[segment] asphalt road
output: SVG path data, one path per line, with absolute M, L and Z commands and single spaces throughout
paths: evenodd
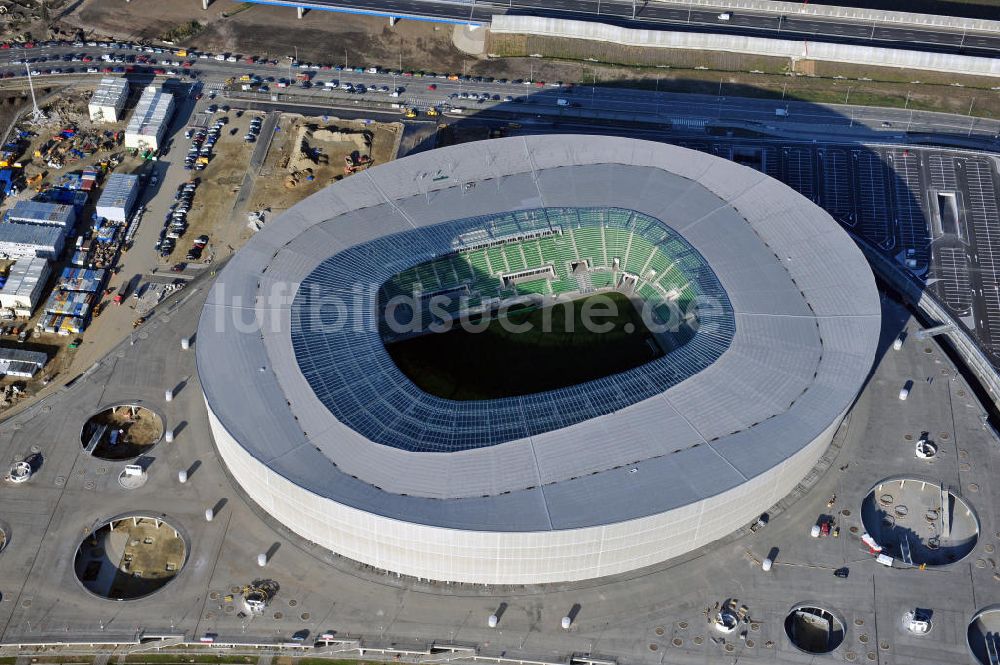
M 919 134 L 944 134 L 967 138 L 996 139 L 1000 131 L 1000 121 L 909 109 L 867 107 L 786 100 L 771 100 L 729 96 L 723 83 L 719 95 L 696 95 L 599 86 L 576 86 L 570 89 L 549 84 L 501 83 L 482 83 L 411 77 L 325 71 L 316 73 L 315 80 L 345 82 L 372 87 L 404 90 L 397 99 L 380 92 L 353 94 L 340 89 L 332 90 L 316 85 L 307 90 L 299 88 L 275 89 L 257 96 L 263 101 L 271 100 L 276 93 L 279 101 L 293 101 L 319 107 L 360 108 L 372 103 L 387 110 L 391 103 L 425 110 L 433 106 L 446 110 L 445 114 L 465 117 L 488 113 L 502 113 L 513 118 L 574 120 L 604 118 L 618 120 L 667 123 L 708 121 L 712 122 L 751 123 L 773 132 L 795 130 L 797 126 L 808 126 L 829 134 L 860 137 L 862 132 L 874 133 L 884 140 L 900 139 Z M 489 97 L 488 101 L 464 98 L 462 94 Z
M 749 10 L 731 11 L 729 21 L 719 20 L 720 11 L 673 5 L 615 0 L 511 0 L 507 2 L 438 2 L 431 0 L 312 0 L 309 4 L 334 10 L 411 16 L 449 21 L 488 24 L 495 14 L 514 14 L 596 21 L 644 29 L 663 29 L 839 43 L 993 57 L 1000 55 L 1000 36 L 943 29 L 880 24 L 843 19 L 787 15 Z M 293 7 L 300 5 L 293 0 L 266 0 L 266 4 Z
M 827 138 L 872 138 L 864 133 L 875 134 L 882 140 L 901 140 L 928 133 L 966 139 L 995 140 L 1000 136 L 1000 121 L 934 112 L 783 100 L 766 100 L 731 96 L 723 82 L 717 95 L 692 95 L 626 88 L 577 85 L 572 90 L 549 83 L 530 80 L 535 76 L 530 62 L 518 80 L 505 83 L 469 81 L 310 69 L 315 85 L 308 90 L 296 86 L 280 89 L 272 82 L 270 92 L 256 94 L 260 101 L 294 102 L 322 108 L 382 110 L 399 118 L 402 110 L 389 108 L 394 102 L 402 107 L 415 107 L 424 112 L 431 106 L 464 110 L 451 114 L 462 117 L 496 114 L 506 118 L 529 121 L 536 119 L 565 121 L 602 119 L 662 123 L 709 121 L 751 125 L 772 133 L 819 131 Z M 72 75 L 41 76 L 34 79 L 39 87 L 53 80 L 85 83 L 102 75 L 84 73 L 86 66 L 101 67 L 110 63 L 62 62 L 62 55 L 86 53 L 98 57 L 105 52 L 123 56 L 138 53 L 99 46 L 59 46 L 30 49 L 0 50 L 0 75 L 9 72 L 17 78 L 4 79 L 3 86 L 24 86 L 25 65 L 11 63 L 29 57 L 48 57 L 48 62 L 31 64 L 32 68 L 73 67 L 76 71 Z M 292 69 L 287 61 L 274 65 L 219 61 L 209 58 L 194 60 L 194 70 L 207 90 L 220 89 L 225 79 L 251 72 L 263 77 L 292 77 L 301 70 Z M 128 75 L 135 85 L 152 81 L 152 67 L 178 68 L 163 61 L 184 60 L 168 54 L 150 54 L 160 61 L 155 65 L 135 65 L 136 71 Z M 324 88 L 323 83 L 333 81 L 364 85 L 370 91 L 362 95 Z M 370 92 L 372 88 L 403 91 L 397 99 L 384 92 Z M 486 100 L 463 98 L 464 94 L 490 98 Z M 160 81 L 178 80 L 169 75 Z M 780 108 L 788 115 L 776 114 Z

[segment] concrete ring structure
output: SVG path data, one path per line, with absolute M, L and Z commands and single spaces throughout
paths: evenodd
M 859 250 L 828 214 L 789 188 L 760 172 L 699 152 L 652 142 L 607 137 L 559 135 L 501 139 L 423 152 L 352 176 L 304 200 L 263 229 L 231 259 L 213 286 L 199 324 L 197 362 L 216 446 L 237 484 L 268 513 L 304 538 L 366 565 L 418 578 L 488 584 L 536 584 L 602 577 L 656 564 L 713 542 L 751 521 L 793 489 L 821 457 L 873 366 L 880 325 L 879 301 L 872 273 Z M 549 237 L 571 257 L 617 266 L 635 289 L 665 289 L 650 266 L 658 250 L 684 264 L 685 286 L 715 307 L 698 307 L 698 330 L 687 344 L 631 370 L 563 389 L 496 400 L 450 401 L 417 390 L 391 360 L 378 332 L 380 293 L 404 271 L 491 244 L 519 243 Z M 654 249 L 629 273 L 629 250 L 633 244 Z

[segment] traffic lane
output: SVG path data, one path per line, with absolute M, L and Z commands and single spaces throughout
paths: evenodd
M 686 112 L 686 108 L 698 108 L 698 115 L 717 115 L 720 103 L 724 112 L 737 103 L 740 112 L 749 110 L 758 115 L 774 118 L 776 108 L 784 108 L 800 120 L 805 118 L 818 123 L 829 122 L 852 123 L 870 119 L 898 122 L 913 118 L 926 118 L 930 124 L 948 128 L 966 127 L 966 119 L 948 114 L 927 115 L 933 112 L 913 111 L 905 109 L 855 107 L 840 105 L 826 105 L 800 101 L 756 100 L 723 96 L 668 93 L 624 88 L 577 86 L 571 89 L 504 84 L 470 83 L 458 81 L 433 80 L 437 90 L 426 90 L 426 80 L 363 74 L 349 74 L 351 81 L 371 85 L 388 80 L 396 87 L 404 88 L 403 95 L 396 101 L 401 104 L 424 108 L 449 103 L 454 106 L 468 106 L 471 112 L 478 108 L 500 106 L 528 113 L 533 104 L 558 105 L 559 98 L 597 110 L 623 110 L 661 115 L 693 115 Z M 392 101 L 379 94 L 353 95 L 312 88 L 310 92 L 299 89 L 294 92 L 322 100 L 355 101 L 361 99 Z M 490 92 L 504 96 L 527 97 L 526 103 L 513 105 L 509 102 L 493 100 L 478 105 L 475 100 L 452 98 L 452 93 L 471 92 Z M 988 120 L 984 123 L 999 124 Z
M 454 102 L 449 95 L 462 90 L 533 98 L 552 104 L 569 91 L 543 87 L 481 82 L 481 83 L 412 77 L 393 77 L 386 74 L 350 73 L 329 71 L 325 73 L 309 70 L 311 75 L 335 76 L 367 83 L 398 84 L 411 89 L 399 102 L 424 107 L 448 102 L 469 105 L 470 111 L 477 112 L 485 106 L 507 103 L 493 100 L 480 106 L 473 101 Z M 831 106 L 832 111 L 820 111 L 821 105 L 805 102 L 788 102 L 792 108 L 798 108 L 794 115 L 797 122 L 861 124 L 870 121 L 906 122 L 913 131 L 932 132 L 936 130 L 952 132 L 956 130 L 964 132 L 971 126 L 975 135 L 994 135 L 996 122 L 985 120 L 973 120 L 970 125 L 947 114 L 929 115 L 925 112 L 912 113 L 904 110 L 879 109 L 869 112 L 852 106 L 841 109 Z M 684 109 L 700 97 L 696 95 L 678 95 L 676 104 L 671 105 L 668 93 L 619 88 L 590 88 L 591 102 L 586 104 L 587 88 L 577 86 L 574 101 L 595 111 L 649 113 L 657 116 L 668 115 L 688 116 Z M 236 70 L 246 71 L 246 64 L 203 60 L 202 75 L 206 81 L 229 76 Z M 698 110 L 705 116 L 712 118 L 729 118 L 725 111 L 718 108 L 719 97 L 701 96 L 703 100 Z M 748 109 L 746 99 L 739 107 L 741 113 L 748 110 L 764 118 L 774 119 L 774 110 L 780 103 L 766 100 L 758 102 L 760 108 Z M 432 96 L 425 93 L 415 96 L 412 87 L 425 87 L 432 83 L 440 88 Z M 317 101 L 329 108 L 328 91 L 308 93 L 317 96 Z M 533 108 L 510 108 L 510 112 L 532 114 Z M 355 104 L 369 101 L 360 96 L 348 99 Z M 273 67 L 262 68 L 273 71 Z
M 555 104 L 560 96 L 568 94 L 568 90 L 513 84 L 481 83 L 412 77 L 393 77 L 386 74 L 350 73 L 329 71 L 327 75 L 345 76 L 356 82 L 399 85 L 405 87 L 436 85 L 441 96 L 423 94 L 415 98 L 412 90 L 400 99 L 400 103 L 414 105 L 437 105 L 447 101 L 453 104 L 468 104 L 474 109 L 497 104 L 495 100 L 481 105 L 465 100 L 460 102 L 450 99 L 450 94 L 463 91 L 488 92 L 509 96 L 523 96 Z M 908 123 L 913 131 L 964 130 L 968 126 L 964 119 L 956 122 L 949 114 L 940 114 L 940 118 L 927 117 L 927 112 L 919 112 L 915 115 L 903 110 L 879 109 L 871 113 L 853 107 L 825 112 L 818 112 L 819 105 L 807 102 L 788 102 L 793 108 L 798 107 L 795 116 L 798 121 L 831 122 L 852 124 L 864 122 L 868 119 Z M 697 95 L 683 95 L 683 101 L 671 106 L 668 93 L 619 88 L 591 88 L 589 104 L 585 100 L 587 88 L 577 86 L 575 90 L 584 92 L 573 98 L 583 105 L 599 110 L 634 112 L 652 112 L 657 115 L 672 114 L 685 115 L 684 107 L 690 105 Z M 246 65 L 213 61 L 202 69 L 208 81 L 212 79 L 212 69 L 218 77 L 229 76 L 234 68 L 246 71 Z M 726 118 L 717 108 L 713 114 L 709 110 L 719 102 L 717 97 L 706 96 L 701 108 L 708 117 Z M 761 101 L 762 108 L 752 110 L 755 114 L 767 117 L 774 115 L 775 101 Z M 978 135 L 995 134 L 991 121 L 983 121 L 973 131 Z M 329 95 L 326 91 L 310 93 L 314 95 Z M 360 103 L 360 99 L 350 98 L 351 102 Z M 524 108 L 519 112 L 530 113 L 530 109 Z M 747 110 L 745 103 L 739 109 Z M 316 70 L 309 70 L 310 74 L 316 74 Z
M 633 20 L 630 14 L 602 12 L 601 22 L 626 28 L 649 29 L 662 29 L 666 26 L 675 31 L 792 40 L 804 40 L 862 46 L 876 46 L 906 50 L 962 54 L 983 57 L 995 57 L 1000 50 L 1000 38 L 981 38 L 975 47 L 959 33 L 919 31 L 915 29 L 890 27 L 877 28 L 872 35 L 871 26 L 866 30 L 854 23 L 835 24 L 815 22 L 807 27 L 782 26 L 779 33 L 776 23 L 770 19 L 746 18 L 741 23 L 732 18 L 728 21 L 720 21 L 715 13 L 693 14 L 690 21 L 669 13 L 677 10 L 658 10 Z M 507 10 L 508 15 L 526 15 L 588 21 L 593 20 L 590 16 L 573 11 L 538 9 Z
M 721 22 L 719 11 L 647 4 L 566 0 L 544 0 L 493 4 L 493 12 L 514 14 L 525 12 L 540 15 L 575 15 L 586 20 L 601 19 L 629 20 L 637 23 L 660 22 L 689 27 L 710 27 L 717 32 L 739 32 L 746 29 L 815 38 L 861 38 L 873 42 L 885 41 L 903 44 L 921 44 L 951 47 L 965 46 L 985 50 L 1000 50 L 1000 38 L 983 36 L 970 41 L 962 32 L 944 29 L 927 30 L 916 27 L 882 26 L 854 21 L 757 13 L 749 11 L 725 12 L 730 18 Z M 471 7 L 467 16 L 465 8 L 449 4 L 420 3 L 404 0 L 388 3 L 371 0 L 352 0 L 348 2 L 327 2 L 323 4 L 345 8 L 414 13 L 453 19 L 477 15 Z
M 667 24 L 684 31 L 731 33 L 753 36 L 776 37 L 782 33 L 795 38 L 861 44 L 864 39 L 869 45 L 890 44 L 897 48 L 919 45 L 946 52 L 964 48 L 963 53 L 990 57 L 1000 49 L 1000 38 L 982 37 L 972 43 L 960 32 L 941 29 L 932 31 L 906 27 L 883 27 L 873 30 L 855 21 L 822 20 L 814 18 L 793 20 L 787 17 L 743 12 L 729 12 L 729 21 L 720 21 L 718 11 L 690 10 L 669 6 L 635 4 L 635 15 L 632 4 L 604 3 L 598 13 L 597 3 L 566 0 L 541 0 L 530 2 L 461 5 L 438 3 L 420 3 L 409 0 L 386 2 L 382 0 L 352 0 L 345 2 L 327 0 L 315 3 L 346 10 L 376 12 L 384 15 L 409 14 L 449 20 L 474 21 L 488 23 L 494 13 L 520 14 L 525 13 L 536 16 L 590 20 L 597 18 L 630 27 L 644 27 L 648 24 Z
M 993 137 L 1000 128 L 1000 122 L 901 109 L 861 108 L 788 101 L 784 106 L 772 100 L 762 100 L 662 93 L 658 100 L 615 97 L 615 89 L 610 89 L 610 93 L 588 99 L 586 94 L 576 95 L 580 108 L 561 107 L 551 99 L 521 104 L 494 102 L 479 104 L 467 102 L 461 117 L 474 118 L 496 112 L 511 118 L 528 117 L 536 115 L 570 119 L 590 113 L 598 117 L 623 117 L 646 122 L 666 122 L 673 118 L 705 119 L 739 123 L 749 121 L 778 130 L 782 124 L 847 127 L 871 131 L 871 140 L 890 140 L 903 137 L 900 132 L 909 131 L 925 133 L 957 133 Z M 291 92 L 304 104 L 314 104 L 316 109 L 332 109 L 357 108 L 361 103 L 386 102 L 383 97 L 300 91 Z M 439 104 L 441 100 L 425 91 L 419 91 L 399 99 L 401 105 L 423 109 Z M 393 119 L 399 120 L 399 111 L 383 111 Z M 787 110 L 788 116 L 777 116 L 777 108 Z M 362 116 L 369 112 L 358 109 Z

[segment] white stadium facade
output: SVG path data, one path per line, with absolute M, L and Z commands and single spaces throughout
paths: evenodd
M 512 585 L 564 582 L 623 573 L 683 555 L 749 524 L 793 489 L 817 463 L 865 382 L 875 357 L 880 325 L 879 300 L 871 270 L 851 240 L 827 213 L 785 185 L 757 171 L 709 155 L 659 143 L 608 137 L 559 135 L 491 140 L 424 152 L 362 172 L 312 195 L 263 228 L 222 270 L 209 295 L 197 334 L 198 368 L 217 448 L 236 483 L 266 512 L 302 537 L 352 560 L 395 573 L 431 580 Z M 377 291 L 406 270 L 432 286 L 476 294 L 483 284 L 501 284 L 516 271 L 546 274 L 540 288 L 553 299 L 572 289 L 616 288 L 650 299 L 677 297 L 665 283 L 671 270 L 702 301 L 693 338 L 655 360 L 621 373 L 557 390 L 491 400 L 453 401 L 422 393 L 391 361 L 380 334 Z M 494 247 L 482 266 L 474 248 Z

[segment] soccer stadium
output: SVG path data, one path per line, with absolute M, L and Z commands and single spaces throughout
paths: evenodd
M 217 449 L 237 485 L 273 518 L 302 537 L 349 559 L 386 571 L 429 580 L 516 585 L 571 581 L 624 573 L 689 553 L 746 526 L 794 489 L 817 463 L 866 380 L 875 356 L 881 318 L 874 279 L 860 251 L 827 213 L 776 180 L 750 168 L 683 148 L 623 138 L 563 135 L 491 140 L 419 153 L 342 180 L 298 204 L 259 232 L 221 271 L 204 308 L 197 336 L 199 374 Z

